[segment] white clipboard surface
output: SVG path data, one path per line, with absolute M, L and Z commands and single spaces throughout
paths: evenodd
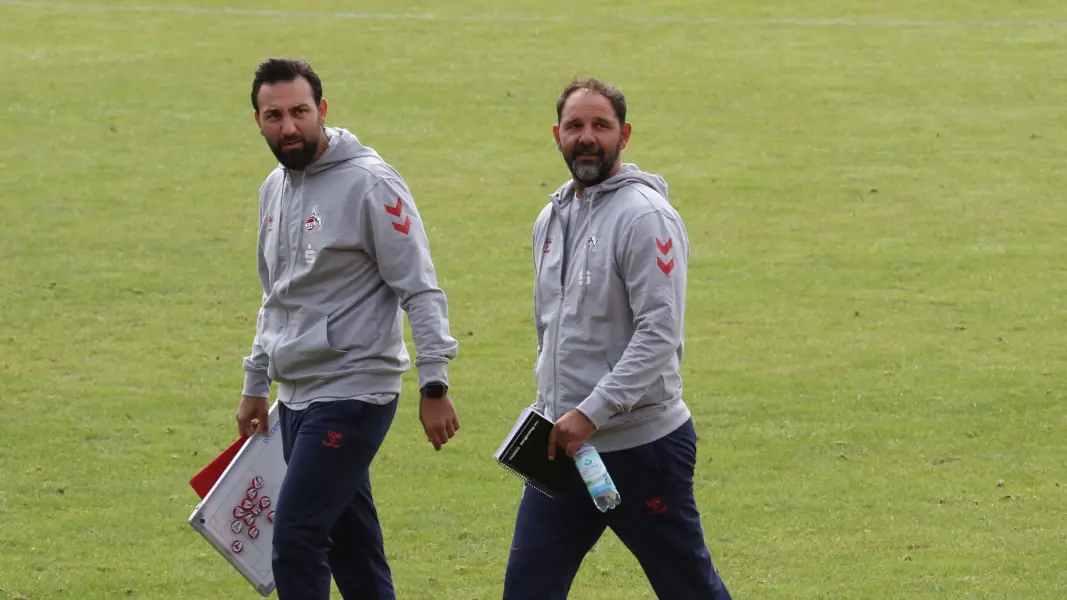
M 208 493 L 198 504 L 188 519 L 189 524 L 197 531 L 264 597 L 270 596 L 275 588 L 272 567 L 272 540 L 275 503 L 286 471 L 276 402 L 269 411 L 270 431 L 266 436 L 258 432 L 248 439 Z

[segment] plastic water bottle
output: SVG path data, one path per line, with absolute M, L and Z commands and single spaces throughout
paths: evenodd
M 594 447 L 584 443 L 579 449 L 574 458 L 578 470 L 597 508 L 602 512 L 612 509 L 621 504 L 621 497 L 610 476 L 599 454 Z

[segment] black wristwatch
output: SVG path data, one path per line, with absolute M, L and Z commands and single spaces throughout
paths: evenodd
M 421 393 L 423 396 L 434 399 L 438 399 L 444 397 L 448 390 L 447 384 L 440 382 L 431 382 L 422 388 Z

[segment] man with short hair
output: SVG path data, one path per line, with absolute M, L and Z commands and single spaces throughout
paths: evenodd
M 536 407 L 555 423 L 546 452 L 552 460 L 570 460 L 586 442 L 597 449 L 622 498 L 621 505 L 602 514 L 581 485 L 554 499 L 526 488 L 521 499 L 504 582 L 504 600 L 564 600 L 585 555 L 609 526 L 637 559 L 660 600 L 728 600 L 732 598 L 715 569 L 705 542 L 692 486 L 696 462 L 696 434 L 690 412 L 682 398 L 681 363 L 689 242 L 682 218 L 667 200 L 667 185 L 661 177 L 622 162 L 621 153 L 630 140 L 632 125 L 626 121 L 626 98 L 614 87 L 596 78 L 572 81 L 558 98 L 554 139 L 573 178 L 553 193 L 533 226 L 533 254 L 535 269 L 534 311 L 538 350 L 535 372 L 538 389 Z
M 403 376 L 411 364 L 403 338 L 403 313 L 408 316 L 416 349 L 420 392 L 419 416 L 428 439 L 437 451 L 454 436 L 460 425 L 448 392 L 447 364 L 457 355 L 458 344 L 450 335 L 445 293 L 438 286 L 424 226 L 407 185 L 397 171 L 345 129 L 325 126 L 327 107 L 320 79 L 305 61 L 271 58 L 256 68 L 251 97 L 256 123 L 279 164 L 267 177 L 259 192 L 258 274 L 264 291 L 251 353 L 244 361 L 245 379 L 236 421 L 242 435 L 268 431 L 268 399 L 272 382 L 278 382 L 279 419 L 287 470 L 277 501 L 273 537 L 273 571 L 279 600 L 327 600 L 331 575 L 346 600 L 393 600 L 395 595 L 370 485 L 369 468 L 394 418 Z

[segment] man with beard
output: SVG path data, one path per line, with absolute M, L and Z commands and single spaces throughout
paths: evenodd
M 331 573 L 344 599 L 393 600 L 395 595 L 370 484 L 369 467 L 393 420 L 404 373 L 411 365 L 403 338 L 403 312 L 407 314 L 418 356 L 415 361 L 421 394 L 419 416 L 429 442 L 439 451 L 460 427 L 448 392 L 447 365 L 457 354 L 457 341 L 450 336 L 445 293 L 438 287 L 424 225 L 407 186 L 397 171 L 345 129 L 325 126 L 327 108 L 320 79 L 305 61 L 271 58 L 256 69 L 251 98 L 260 132 L 280 164 L 268 175 L 259 192 L 258 274 L 264 291 L 251 353 L 244 361 L 245 381 L 236 420 L 240 434 L 268 433 L 268 399 L 272 382 L 276 383 L 283 454 L 288 466 L 277 500 L 273 536 L 273 573 L 279 600 L 325 600 L 329 598 Z
M 621 505 L 604 513 L 597 510 L 587 490 L 579 485 L 554 499 L 526 488 L 520 501 L 504 584 L 504 600 L 564 600 L 584 557 L 609 526 L 639 562 L 658 598 L 665 600 L 727 600 L 732 598 L 715 570 L 704 539 L 693 489 L 697 439 L 691 414 L 682 397 L 681 362 L 689 243 L 683 220 L 668 201 L 666 181 L 621 160 L 633 130 L 626 120 L 626 98 L 614 87 L 595 78 L 571 82 L 558 99 L 554 139 L 573 178 L 556 191 L 537 219 L 532 233 L 535 271 L 534 310 L 538 354 L 535 370 L 538 391 L 535 408 L 555 422 L 546 451 L 551 460 L 571 460 L 584 443 L 597 449 L 622 498 Z

